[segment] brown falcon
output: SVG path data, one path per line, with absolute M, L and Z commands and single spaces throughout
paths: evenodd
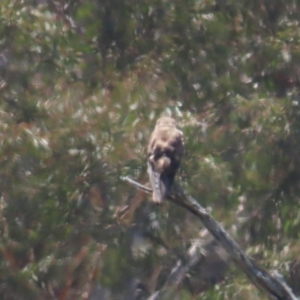
M 167 117 L 162 117 L 157 120 L 155 128 L 151 135 L 148 147 L 148 172 L 153 192 L 153 200 L 155 203 L 160 204 L 166 195 L 173 181 L 180 164 L 184 151 L 183 134 L 176 126 L 176 122 L 173 118 Z

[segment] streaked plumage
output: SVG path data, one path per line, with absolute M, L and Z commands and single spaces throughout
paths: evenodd
M 184 151 L 183 134 L 176 126 L 176 122 L 173 118 L 167 117 L 158 118 L 154 131 L 152 132 L 148 146 L 148 173 L 153 192 L 153 201 L 158 204 L 160 204 L 164 198 L 173 182 L 176 173 L 179 167 Z

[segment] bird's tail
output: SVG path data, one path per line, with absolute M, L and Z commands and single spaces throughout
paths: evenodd
M 151 183 L 153 191 L 153 202 L 157 204 L 161 204 L 166 195 L 168 190 L 170 186 L 170 182 L 169 181 L 166 177 L 161 175 L 160 173 L 153 171 L 152 172 L 152 176 L 150 176 L 151 180 Z
M 153 194 L 153 199 L 154 203 L 159 204 L 162 202 L 165 195 L 165 190 L 166 190 L 165 186 L 161 181 L 161 177 L 160 179 L 161 174 L 156 172 L 153 173 L 154 177 Z

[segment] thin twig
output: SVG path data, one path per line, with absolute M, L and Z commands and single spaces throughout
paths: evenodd
M 152 193 L 152 189 L 141 184 L 135 181 L 129 177 L 125 176 L 127 177 L 121 177 L 121 180 L 126 181 L 133 185 L 138 189 L 150 194 Z

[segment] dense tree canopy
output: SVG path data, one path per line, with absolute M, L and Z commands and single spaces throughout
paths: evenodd
M 269 270 L 276 269 L 283 275 L 295 293 L 300 293 L 300 244 L 299 240 L 300 218 L 300 102 L 299 98 L 300 54 L 300 5 L 297 0 L 252 1 L 230 0 L 154 0 L 72 0 L 68 1 L 40 0 L 9 1 L 2 0 L 0 6 L 0 299 L 145 299 L 162 286 L 175 264 L 185 259 L 190 245 L 197 243 L 203 256 L 188 272 L 177 288 L 177 299 L 260 299 L 264 298 L 241 272 L 234 268 L 223 251 L 195 218 L 186 211 L 166 202 L 160 208 L 152 204 L 148 195 L 134 189 L 121 180 L 121 176 L 130 176 L 143 183 L 148 181 L 146 171 L 146 146 L 156 119 L 164 113 L 177 119 L 184 133 L 187 152 L 176 181 L 202 205 L 211 209 L 213 215 L 257 262 Z

